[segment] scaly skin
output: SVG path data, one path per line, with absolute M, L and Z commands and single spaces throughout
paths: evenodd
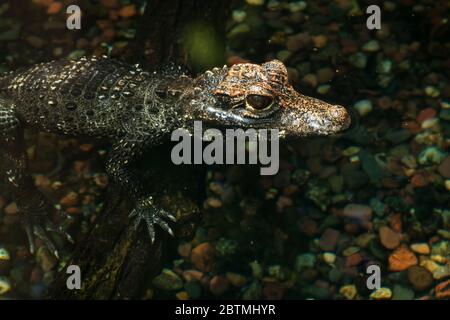
M 152 196 L 145 192 L 138 172 L 134 169 L 144 150 L 170 139 L 171 132 L 178 128 L 191 129 L 195 120 L 203 121 L 209 127 L 274 128 L 279 129 L 282 137 L 295 137 L 332 134 L 348 128 L 350 124 L 350 116 L 343 107 L 329 104 L 297 93 L 288 83 L 286 68 L 281 62 L 275 60 L 261 65 L 241 64 L 205 72 L 196 78 L 192 78 L 173 68 L 164 72 L 149 73 L 130 65 L 106 57 L 94 58 L 83 58 L 77 61 L 54 61 L 36 65 L 26 70 L 13 72 L 0 78 L 0 176 L 4 177 L 14 195 L 30 241 L 30 250 L 33 251 L 34 235 L 42 238 L 48 247 L 57 255 L 56 249 L 49 238 L 49 231 L 64 232 L 52 224 L 48 218 L 51 207 L 44 198 L 35 188 L 27 169 L 23 143 L 23 128 L 29 126 L 44 131 L 77 137 L 84 136 L 106 138 L 113 144 L 106 164 L 107 173 L 112 180 L 129 192 L 136 205 L 131 215 L 135 220 L 135 228 L 144 220 L 152 242 L 155 237 L 155 224 L 172 234 L 166 219 L 175 220 L 172 215 L 154 205 Z

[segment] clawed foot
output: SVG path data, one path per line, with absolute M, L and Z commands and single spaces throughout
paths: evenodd
M 59 255 L 58 251 L 50 238 L 50 233 L 54 233 L 58 234 L 68 240 L 69 242 L 74 243 L 73 238 L 66 232 L 65 232 L 61 226 L 55 226 L 53 222 L 49 218 L 49 214 L 24 214 L 23 217 L 25 228 L 29 243 L 29 249 L 32 254 L 35 252 L 35 246 L 34 242 L 35 236 L 39 238 L 43 241 L 45 246 L 59 259 Z
M 137 207 L 131 212 L 130 217 L 135 219 L 133 227 L 137 229 L 142 221 L 146 222 L 147 229 L 151 239 L 152 245 L 155 240 L 155 231 L 154 226 L 159 225 L 162 229 L 168 233 L 173 236 L 174 235 L 172 230 L 164 219 L 168 219 L 174 222 L 177 221 L 175 217 L 163 209 L 159 208 L 153 204 L 152 198 L 151 197 L 138 202 Z

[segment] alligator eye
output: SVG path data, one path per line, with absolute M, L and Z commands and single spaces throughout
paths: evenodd
M 248 95 L 246 98 L 246 105 L 258 111 L 264 110 L 267 109 L 272 106 L 274 100 L 273 97 L 264 95 L 260 95 L 252 94 L 253 95 Z

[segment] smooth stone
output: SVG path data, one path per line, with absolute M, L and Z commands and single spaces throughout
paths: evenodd
M 392 293 L 391 289 L 382 287 L 371 294 L 370 293 L 370 298 L 376 300 L 388 300 L 392 298 Z
M 322 234 L 322 235 L 319 241 L 319 246 L 322 250 L 327 251 L 334 251 L 337 245 L 340 236 L 340 232 L 337 230 L 331 228 L 327 228 Z
M 366 43 L 362 46 L 362 50 L 366 52 L 375 52 L 379 50 L 380 50 L 380 46 L 378 41 L 376 40 L 370 40 L 370 41 Z
M 343 296 L 348 300 L 354 300 L 358 294 L 357 289 L 355 285 L 346 285 L 342 287 L 341 287 L 339 291 L 339 293 Z
M 361 117 L 363 117 L 370 113 L 372 111 L 373 107 L 371 100 L 365 99 L 356 102 L 353 107 L 357 110 Z
M 314 267 L 316 262 L 316 258 L 314 254 L 307 253 L 305 254 L 301 254 L 296 257 L 295 264 L 295 270 L 298 272 L 302 271 L 303 269 L 310 268 Z
M 323 260 L 328 264 L 333 265 L 335 263 L 336 259 L 336 254 L 327 252 L 323 254 Z
M 379 230 L 379 235 L 381 244 L 386 248 L 390 250 L 397 248 L 400 245 L 401 235 L 390 228 L 386 226 L 382 226 Z
M 426 243 L 416 243 L 410 245 L 411 250 L 419 254 L 426 255 L 430 254 L 431 250 L 428 244 Z
M 172 291 L 173 290 L 178 290 L 182 288 L 183 288 L 183 282 L 181 278 L 175 273 L 171 270 L 166 268 L 164 268 L 160 274 L 154 278 L 152 282 L 154 286 L 162 290 Z
M 392 300 L 410 300 L 414 299 L 415 293 L 414 295 L 414 291 L 406 287 L 396 284 L 395 284 L 393 288 L 393 295 Z

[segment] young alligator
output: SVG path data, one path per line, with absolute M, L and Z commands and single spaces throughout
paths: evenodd
M 98 58 L 93 57 L 72 61 L 61 60 L 38 64 L 26 70 L 13 72 L 0 78 L 0 174 L 11 188 L 23 220 L 30 244 L 30 251 L 34 250 L 34 236 L 40 237 L 53 253 L 58 254 L 49 237 L 49 232 L 65 232 L 53 225 L 48 217 L 52 207 L 36 189 L 27 168 L 23 142 L 23 127 L 28 126 L 49 132 L 75 136 L 105 137 L 113 144 L 106 164 L 106 171 L 111 179 L 126 190 L 135 202 L 135 207 L 130 216 L 134 218 L 134 226 L 138 227 L 141 221 L 145 222 L 152 241 L 155 237 L 155 225 L 172 234 L 166 219 L 175 220 L 173 216 L 155 205 L 152 196 L 147 194 L 134 167 L 145 149 L 164 142 L 176 128 L 192 129 L 194 120 L 202 120 L 205 126 L 215 127 L 266 128 L 278 128 L 281 136 L 294 137 L 335 133 L 350 127 L 350 117 L 345 108 L 299 94 L 289 84 L 285 66 L 276 60 L 259 65 L 253 64 L 238 64 L 231 67 L 216 68 L 192 78 L 173 68 L 168 72 L 145 72 L 137 66 L 132 66 L 106 57 Z

